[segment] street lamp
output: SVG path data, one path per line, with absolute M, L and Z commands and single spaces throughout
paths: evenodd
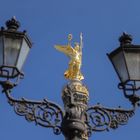
M 69 56 L 70 60 L 68 69 L 65 71 L 64 76 L 68 81 L 68 82 L 64 87 L 62 91 L 62 98 L 64 105 L 64 110 L 58 105 L 46 99 L 42 101 L 35 101 L 24 99 L 25 98 L 17 99 L 13 98 L 10 93 L 12 89 L 16 86 L 18 81 L 13 80 L 16 79 L 20 79 L 23 74 L 21 72 L 23 64 L 28 54 L 32 44 L 25 31 L 22 32 L 18 31 L 19 26 L 19 22 L 14 18 L 10 19 L 6 23 L 7 28 L 2 27 L 0 31 L 0 85 L 1 85 L 10 105 L 14 107 L 14 110 L 17 115 L 24 116 L 26 120 L 30 122 L 34 122 L 39 125 L 46 128 L 52 128 L 54 133 L 58 135 L 62 133 L 65 137 L 66 140 L 87 140 L 91 135 L 93 131 L 109 131 L 109 129 L 116 129 L 120 125 L 128 124 L 127 123 L 130 117 L 132 117 L 140 99 L 138 95 L 137 96 L 135 92 L 140 89 L 139 83 L 140 79 L 140 73 L 139 69 L 140 65 L 140 46 L 131 44 L 132 39 L 131 36 L 125 33 L 119 39 L 120 43 L 120 47 L 108 55 L 121 81 L 118 87 L 121 89 L 123 89 L 125 97 L 129 99 L 132 105 L 132 108 L 128 110 L 120 108 L 108 108 L 103 106 L 99 104 L 92 106 L 88 107 L 89 93 L 88 88 L 84 85 L 82 81 L 84 77 L 81 71 L 83 42 L 82 33 L 80 35 L 80 43 L 76 43 L 74 47 L 71 46 L 72 35 L 67 36 L 69 41 L 67 45 L 56 45 L 55 48 L 59 51 Z M 128 94 L 127 90 L 128 91 L 132 91 L 132 94 Z
M 23 75 L 21 71 L 23 64 L 28 54 L 31 47 L 31 43 L 25 31 L 21 32 L 18 31 L 18 29 L 20 25 L 20 23 L 13 17 L 12 19 L 7 21 L 6 23 L 7 29 L 5 29 L 2 27 L 0 31 L 0 77 L 4 77 L 8 79 L 11 78 L 15 78 L 21 76 L 19 75 Z
M 139 100 L 139 98 L 136 94 L 136 90 L 137 92 L 140 88 L 140 45 L 135 45 L 131 43 L 132 41 L 132 36 L 125 33 L 123 33 L 123 34 L 119 39 L 120 43 L 120 47 L 115 50 L 109 54 L 108 55 L 121 82 L 119 83 L 118 87 L 121 89 L 123 89 L 125 97 L 129 98 L 133 105 L 134 104 Z M 126 92 L 129 91 L 128 93 Z

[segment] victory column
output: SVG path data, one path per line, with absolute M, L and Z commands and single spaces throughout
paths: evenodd
M 67 45 L 56 45 L 55 47 L 58 51 L 62 52 L 70 58 L 70 60 L 68 70 L 66 70 L 64 74 L 65 78 L 69 80 L 68 84 L 65 86 L 62 92 L 62 98 L 64 103 L 65 113 L 64 120 L 63 118 L 62 125 L 62 131 L 66 138 L 66 140 L 76 140 L 83 139 L 87 140 L 88 138 L 88 131 L 86 123 L 87 119 L 86 113 L 87 105 L 89 97 L 89 93 L 87 87 L 83 84 L 81 80 L 85 79 L 84 78 L 83 74 L 81 73 L 82 57 L 82 49 L 83 45 L 82 36 L 82 32 L 80 35 L 80 43 L 75 43 L 75 45 L 73 48 L 71 45 L 72 35 L 70 34 L 69 33 L 68 40 L 69 41 Z

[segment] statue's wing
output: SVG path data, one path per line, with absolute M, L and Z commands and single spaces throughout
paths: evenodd
M 55 47 L 58 51 L 62 52 L 67 55 L 69 56 L 73 54 L 75 52 L 73 48 L 69 45 L 65 45 L 63 46 L 59 45 L 55 45 Z

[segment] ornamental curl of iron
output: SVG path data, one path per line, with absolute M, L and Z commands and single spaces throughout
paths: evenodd
M 42 101 L 30 101 L 23 98 L 20 100 L 16 100 L 11 97 L 8 91 L 6 91 L 6 96 L 8 97 L 8 101 L 10 104 L 10 105 L 14 107 L 14 110 L 17 115 L 21 116 L 25 116 L 25 118 L 28 122 L 32 122 L 34 121 L 36 125 L 40 125 L 40 126 L 52 128 L 54 133 L 57 135 L 61 134 L 61 122 L 63 118 L 63 112 L 61 108 L 57 105 L 54 103 L 50 102 L 45 99 Z
M 127 124 L 128 121 L 130 117 L 132 117 L 134 114 L 134 109 L 128 110 L 120 109 L 122 108 L 113 109 L 102 107 L 101 105 L 97 105 L 92 107 L 91 107 L 87 109 L 87 115 L 88 119 L 87 120 L 87 124 L 88 128 L 92 131 L 105 131 L 105 130 L 109 131 L 109 128 L 114 129 L 118 128 L 119 125 L 123 125 Z

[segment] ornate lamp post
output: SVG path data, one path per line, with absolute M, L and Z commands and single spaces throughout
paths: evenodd
M 67 55 L 70 59 L 68 70 L 64 73 L 64 77 L 69 81 L 64 87 L 62 91 L 62 98 L 64 105 L 64 110 L 57 104 L 52 102 L 45 99 L 42 101 L 33 101 L 22 98 L 23 99 L 15 99 L 9 94 L 13 88 L 17 85 L 18 81 L 23 75 L 21 71 L 24 62 L 32 45 L 30 40 L 27 35 L 25 31 L 23 32 L 18 31 L 19 23 L 15 18 L 13 18 L 6 22 L 6 30 L 2 27 L 0 31 L 0 85 L 1 85 L 10 105 L 14 107 L 14 111 L 15 111 L 17 115 L 24 116 L 27 121 L 31 121 L 37 124 L 46 128 L 52 128 L 54 133 L 58 135 L 62 133 L 65 137 L 66 140 L 87 140 L 91 135 L 93 131 L 103 131 L 111 129 L 116 129 L 120 125 L 126 124 L 129 118 L 132 117 L 140 99 L 140 98 L 135 92 L 140 89 L 139 83 L 140 79 L 140 46 L 131 44 L 132 39 L 130 35 L 124 33 L 119 39 L 120 43 L 120 47 L 115 50 L 108 55 L 121 81 L 118 87 L 123 90 L 125 97 L 129 99 L 133 107 L 129 111 L 121 108 L 109 108 L 102 106 L 98 104 L 93 106 L 88 107 L 89 93 L 87 88 L 82 81 L 84 77 L 81 71 L 82 57 L 82 49 L 83 45 L 82 40 L 82 33 L 80 36 L 80 44 L 76 43 L 74 47 L 71 46 L 72 35 L 67 36 L 69 41 L 67 45 L 56 45 L 55 47 L 58 51 L 62 52 Z

